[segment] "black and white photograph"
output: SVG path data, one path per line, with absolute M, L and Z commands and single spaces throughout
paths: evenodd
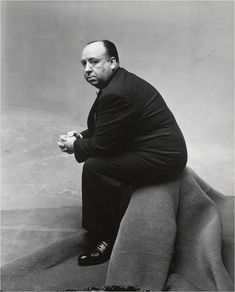
M 234 1 L 172 0 L 139 1 L 67 0 L 6 0 L 1 3 L 1 291 L 234 291 Z

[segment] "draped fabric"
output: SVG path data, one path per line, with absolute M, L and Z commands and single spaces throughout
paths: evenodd
M 134 193 L 126 213 L 122 221 L 108 270 L 106 284 L 109 285 L 130 286 L 157 291 L 233 291 L 233 201 L 233 197 L 226 197 L 214 190 L 191 170 L 187 168 L 181 176 L 174 181 L 167 184 L 140 189 Z
M 1 289 L 11 291 L 64 291 L 68 289 L 81 290 L 91 286 L 98 288 L 104 286 L 135 287 L 142 290 L 163 291 L 234 291 L 233 280 L 234 252 L 234 220 L 233 216 L 234 206 L 233 197 L 225 196 L 217 192 L 201 179 L 193 170 L 188 168 L 176 179 L 166 184 L 157 185 L 137 190 L 133 194 L 127 210 L 122 220 L 116 241 L 110 261 L 104 264 L 90 267 L 77 267 L 77 255 L 82 252 L 86 243 L 86 233 L 81 230 L 81 218 L 80 209 L 76 207 L 58 209 L 53 212 L 50 208 L 48 216 L 45 209 L 43 213 L 43 224 L 54 225 L 69 228 L 77 226 L 77 234 L 76 232 L 32 253 L 17 259 L 3 266 L 1 272 Z M 24 223 L 28 212 L 24 212 Z M 12 217 L 8 219 L 13 225 Z M 8 220 L 4 217 L 3 223 Z M 20 217 L 16 217 L 19 223 Z M 53 217 L 53 221 L 48 219 Z M 42 217 L 41 213 L 37 216 Z

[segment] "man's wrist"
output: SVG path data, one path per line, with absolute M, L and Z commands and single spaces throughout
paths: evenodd
M 83 139 L 83 137 L 81 133 L 76 133 L 75 137 L 78 139 Z

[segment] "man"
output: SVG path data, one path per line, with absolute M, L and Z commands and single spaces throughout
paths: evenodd
M 74 153 L 77 162 L 84 162 L 82 178 L 83 219 L 82 223 L 93 243 L 86 252 L 78 257 L 78 265 L 95 265 L 109 260 L 120 222 L 129 202 L 130 196 L 134 189 L 144 185 L 155 184 L 173 179 L 184 169 L 187 161 L 187 153 L 185 141 L 174 117 L 159 93 L 154 87 L 142 79 L 120 67 L 117 49 L 113 43 L 105 40 L 88 43 L 83 50 L 81 60 L 84 70 L 85 79 L 92 85 L 99 89 L 98 95 L 92 107 L 88 117 L 88 129 L 79 134 L 74 130 L 60 137 L 59 146 L 63 152 Z

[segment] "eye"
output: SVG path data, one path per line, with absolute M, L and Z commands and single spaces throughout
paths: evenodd
M 82 66 L 85 67 L 86 65 L 86 61 L 81 61 Z
M 90 64 L 93 65 L 95 65 L 99 63 L 99 60 L 97 59 L 92 59 L 91 61 L 90 59 Z

